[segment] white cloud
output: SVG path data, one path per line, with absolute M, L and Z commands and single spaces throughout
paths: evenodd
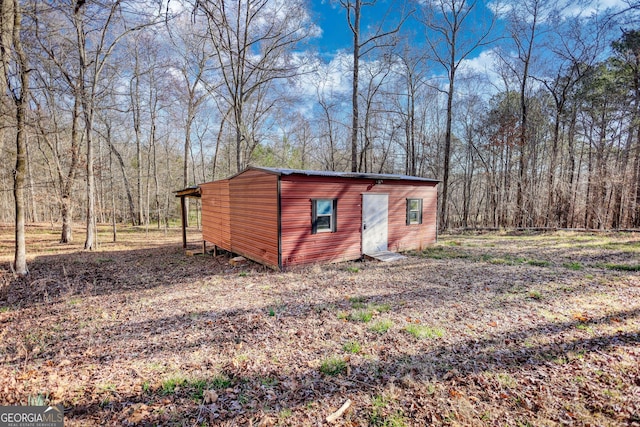
M 500 78 L 499 74 L 498 74 L 495 69 L 497 48 L 482 51 L 477 57 L 471 59 L 467 59 L 462 62 L 459 68 L 459 71 L 464 74 L 478 74 L 486 76 L 491 82 Z
M 308 62 L 302 71 L 304 74 L 300 76 L 298 84 L 299 95 L 316 98 L 318 91 L 328 97 L 349 93 L 351 89 L 351 78 L 352 56 L 344 51 L 338 51 L 333 56 L 329 62 L 324 62 L 318 58 L 307 58 Z
M 556 2 L 544 7 L 545 11 L 537 18 L 540 23 L 552 17 L 551 13 L 554 8 L 558 10 L 561 17 L 565 19 L 586 18 L 603 11 L 608 10 L 618 11 L 628 7 L 628 3 L 624 0 L 589 0 L 581 2 L 577 2 L 574 0 L 559 0 Z M 491 0 L 485 6 L 500 17 L 503 17 L 517 9 L 522 8 L 522 13 L 525 13 L 529 19 L 533 17 L 525 12 L 527 8 L 522 0 L 512 0 L 508 1 L 500 0 Z

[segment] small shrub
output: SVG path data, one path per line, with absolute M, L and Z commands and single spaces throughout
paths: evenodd
M 221 389 L 228 388 L 231 384 L 231 380 L 226 375 L 222 374 L 217 374 L 219 375 L 214 376 L 211 381 L 212 386 L 217 389 Z
M 633 272 L 640 271 L 640 264 L 621 264 L 607 263 L 603 265 L 607 269 L 611 270 L 624 271 L 628 271 Z
M 583 267 L 581 263 L 579 262 L 566 262 L 568 263 L 563 263 L 563 266 L 571 270 L 577 271 L 582 269 Z
M 533 290 L 528 293 L 529 297 L 533 299 L 538 300 L 542 299 L 542 295 L 540 291 L 536 290 Z
M 207 381 L 203 379 L 195 379 L 187 383 L 188 386 L 193 389 L 191 393 L 191 398 L 196 401 L 203 399 L 205 389 L 207 388 Z
M 445 331 L 439 328 L 434 328 L 424 325 L 409 324 L 403 329 L 407 332 L 416 338 L 421 339 L 427 338 L 432 339 L 443 337 Z
M 348 268 L 347 266 L 347 271 L 351 273 L 357 273 L 361 270 L 357 267 L 353 266 L 349 266 Z
M 372 410 L 369 416 L 369 425 L 373 426 L 388 427 L 403 427 L 407 426 L 407 422 L 403 414 L 399 409 L 394 412 L 389 411 L 389 407 L 392 403 L 390 399 L 383 395 L 379 396 L 374 396 L 372 399 Z
M 271 377 L 262 377 L 264 378 L 260 378 L 260 382 L 263 386 L 268 387 L 272 387 L 276 385 L 277 385 L 278 381 L 277 378 Z
M 349 319 L 355 321 L 359 321 L 365 323 L 369 322 L 372 318 L 373 314 L 372 310 L 367 309 L 365 310 L 358 310 L 350 314 Z
M 350 297 L 349 300 L 350 303 L 352 308 L 357 309 L 362 309 L 366 307 L 365 300 L 365 298 L 361 296 L 357 296 L 359 297 Z
M 350 341 L 346 343 L 342 347 L 345 352 L 346 352 L 354 354 L 360 353 L 361 349 L 361 345 L 358 342 L 354 341 Z
M 529 260 L 526 262 L 530 265 L 540 267 L 546 267 L 550 266 L 550 262 L 545 260 Z
M 162 394 L 166 395 L 175 393 L 176 389 L 186 383 L 186 379 L 181 376 L 177 376 L 166 379 L 162 383 L 161 388 Z
M 347 366 L 345 360 L 336 356 L 333 356 L 322 361 L 320 368 L 320 372 L 326 375 L 335 376 L 340 374 L 346 372 L 346 368 Z
M 387 332 L 393 325 L 393 322 L 389 319 L 384 319 L 377 321 L 371 325 L 369 329 L 374 332 L 382 334 Z
M 391 309 L 391 305 L 388 303 L 384 303 L 382 304 L 376 304 L 369 306 L 373 309 L 381 313 L 389 312 Z
M 347 312 L 343 311 L 339 311 L 337 314 L 337 318 L 341 320 L 345 320 L 349 318 L 349 314 Z
M 517 382 L 513 376 L 512 376 L 508 373 L 507 373 L 500 372 L 496 374 L 496 379 L 500 385 L 510 388 L 514 388 L 517 386 Z

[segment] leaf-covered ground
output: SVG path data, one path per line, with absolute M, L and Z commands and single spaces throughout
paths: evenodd
M 67 425 L 320 425 L 349 398 L 352 404 L 335 424 L 353 426 L 485 425 L 534 426 L 549 425 L 640 426 L 640 234 L 586 234 L 582 233 L 451 235 L 441 236 L 437 245 L 397 263 L 354 262 L 273 272 L 253 263 L 232 267 L 227 256 L 185 256 L 178 231 L 148 233 L 131 229 L 120 233 L 121 244 L 103 243 L 91 253 L 56 243 L 57 232 L 41 228 L 29 229 L 30 275 L 24 279 L 13 278 L 8 267 L 11 257 L 11 228 L 0 228 L 0 404 L 60 403 L 65 406 Z

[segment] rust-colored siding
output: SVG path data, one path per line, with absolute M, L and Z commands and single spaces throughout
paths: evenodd
M 361 256 L 362 193 L 378 193 L 389 194 L 388 249 L 394 251 L 403 251 L 421 248 L 436 241 L 435 221 L 437 196 L 435 183 L 390 180 L 386 183 L 375 185 L 375 180 L 298 175 L 281 176 L 281 259 L 282 267 L 320 262 L 335 262 L 356 259 Z M 311 234 L 311 200 L 316 198 L 338 199 L 336 220 L 337 228 L 335 233 Z M 423 198 L 423 224 L 406 225 L 406 198 Z
M 273 268 L 279 268 L 278 257 L 278 176 L 257 170 L 249 170 L 230 179 L 229 189 L 231 210 L 231 251 Z
M 220 180 L 199 185 L 201 189 L 202 215 L 202 229 L 203 239 L 225 250 L 230 251 L 231 247 L 230 210 L 229 187 L 229 180 Z

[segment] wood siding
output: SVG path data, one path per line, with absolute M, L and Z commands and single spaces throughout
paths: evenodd
M 231 251 L 273 268 L 279 268 L 278 243 L 278 176 L 257 170 L 249 170 L 230 179 L 229 189 L 231 208 Z
M 230 252 L 231 250 L 230 204 L 229 191 L 229 180 L 220 180 L 199 185 L 201 189 L 202 215 L 202 232 L 204 240 Z
M 389 194 L 388 248 L 393 251 L 403 251 L 422 248 L 436 241 L 436 222 L 437 196 L 436 183 L 390 180 L 386 183 L 376 185 L 374 180 L 299 175 L 281 176 L 281 241 L 282 267 L 320 262 L 336 262 L 356 259 L 361 256 L 361 240 L 362 194 L 368 192 Z M 338 199 L 336 220 L 337 228 L 336 233 L 325 233 L 311 234 L 311 200 L 316 198 Z M 423 224 L 406 225 L 406 198 L 423 198 Z

